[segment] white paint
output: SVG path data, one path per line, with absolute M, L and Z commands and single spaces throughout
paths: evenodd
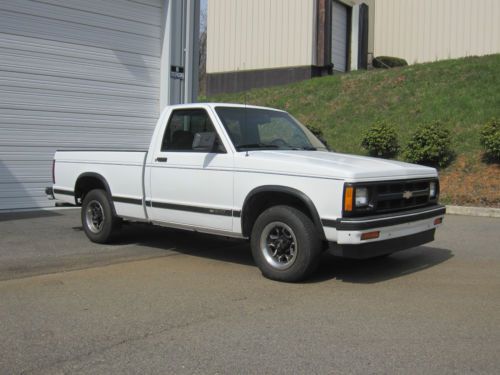
M 149 150 L 145 168 L 147 177 L 146 186 L 146 199 L 157 202 L 229 210 L 233 210 L 233 153 L 224 154 L 191 152 L 161 152 L 161 144 L 170 113 L 157 123 L 157 131 Z M 232 231 L 232 216 L 210 215 L 184 211 L 147 207 L 148 215 L 154 221 L 228 231 Z M 211 111 L 207 111 L 211 117 L 212 123 L 216 123 L 217 119 Z M 159 157 L 167 158 L 167 163 L 156 161 Z M 229 149 L 228 141 L 223 138 L 224 146 Z M 208 109 L 207 107 L 195 105 L 192 107 Z
M 108 181 L 112 196 L 116 196 L 141 200 L 152 200 L 165 203 L 226 210 L 242 210 L 245 199 L 253 189 L 268 185 L 290 187 L 303 193 L 310 198 L 321 218 L 333 220 L 341 217 L 344 182 L 379 181 L 401 179 L 437 177 L 436 169 L 394 161 L 318 151 L 259 151 L 237 152 L 230 140 L 214 109 L 218 104 L 193 104 L 167 107 L 158 120 L 146 158 L 144 152 L 98 152 L 94 151 L 68 152 L 56 152 L 56 183 L 53 188 L 73 191 L 78 177 L 83 173 L 91 172 L 100 174 Z M 172 111 L 180 108 L 204 108 L 208 113 L 228 153 L 222 154 L 160 151 L 164 130 Z M 226 233 L 237 237 L 241 235 L 241 219 L 236 217 L 178 210 L 146 207 L 149 219 L 158 224 L 207 232 Z M 146 218 L 143 206 L 125 203 L 116 203 L 117 215 L 142 220 Z M 383 228 L 383 237 L 405 235 L 423 230 L 421 224 L 411 224 Z M 332 228 L 324 228 L 329 241 L 345 241 L 348 232 L 338 232 Z M 74 198 L 67 195 L 55 194 L 57 199 L 74 204 Z M 156 157 L 168 157 L 166 164 L 156 161 Z M 143 193 L 143 168 L 145 168 L 145 197 Z M 232 104 L 223 104 L 223 106 L 239 106 Z

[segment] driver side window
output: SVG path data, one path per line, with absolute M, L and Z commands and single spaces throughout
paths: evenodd
M 193 149 L 193 142 L 197 133 L 200 133 L 206 136 L 212 134 L 216 137 L 214 152 L 225 152 L 224 148 L 218 138 L 216 131 L 206 111 L 202 109 L 187 109 L 185 110 L 175 110 L 172 114 L 167 125 L 162 142 L 161 151 L 188 152 L 207 152 L 197 149 Z

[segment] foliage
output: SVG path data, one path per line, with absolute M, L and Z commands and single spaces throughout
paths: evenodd
M 405 149 L 404 154 L 406 160 L 410 162 L 443 168 L 449 165 L 453 158 L 453 154 L 450 146 L 451 142 L 450 133 L 440 122 L 436 121 L 435 122 L 427 123 L 419 126 L 413 135 Z
M 322 129 L 316 126 L 312 125 L 306 125 L 309 131 L 312 132 L 315 136 L 319 138 L 319 139 L 324 138 L 324 135 Z
M 385 122 L 379 122 L 374 124 L 363 133 L 361 144 L 364 149 L 366 149 L 371 156 L 389 158 L 395 157 L 397 154 L 400 148 L 398 143 L 397 134 L 395 127 Z
M 500 162 L 500 121 L 497 119 L 492 119 L 485 124 L 481 130 L 480 135 L 480 142 L 485 150 L 485 156 L 487 160 L 494 162 Z
M 317 126 L 311 125 L 306 125 L 306 126 L 310 132 L 314 134 L 327 148 L 328 149 L 330 149 L 328 142 L 325 137 L 322 129 Z
M 401 58 L 386 56 L 379 56 L 375 58 L 374 58 L 372 63 L 375 68 L 389 68 L 406 66 L 408 65 L 407 61 Z

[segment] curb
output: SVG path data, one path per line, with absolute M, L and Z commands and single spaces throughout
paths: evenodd
M 482 217 L 500 218 L 500 208 L 490 208 L 476 207 L 458 206 L 446 205 L 446 214 L 457 215 L 462 215 Z

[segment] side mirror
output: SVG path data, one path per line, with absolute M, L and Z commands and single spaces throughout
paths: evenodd
M 216 138 L 216 136 L 215 132 L 202 132 L 198 133 L 195 133 L 192 145 L 192 149 L 196 151 L 207 152 L 212 152 L 214 149 L 215 142 Z

